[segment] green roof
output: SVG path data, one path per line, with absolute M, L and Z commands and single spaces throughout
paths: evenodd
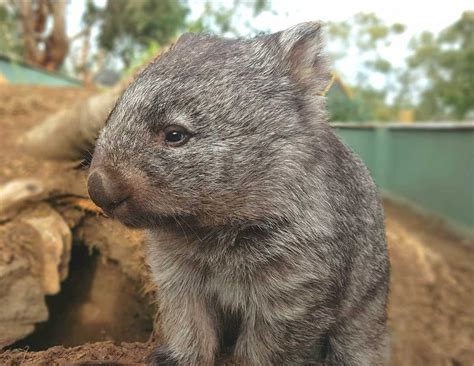
M 62 74 L 57 72 L 54 72 L 32 65 L 20 60 L 16 60 L 6 55 L 0 54 L 0 75 L 10 83 L 15 84 L 49 85 L 50 86 L 81 86 L 82 82 L 79 80 Z

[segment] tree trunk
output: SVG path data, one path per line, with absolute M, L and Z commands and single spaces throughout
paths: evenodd
M 33 3 L 29 1 L 18 1 L 17 4 L 19 8 L 20 14 L 23 33 L 23 40 L 25 47 L 25 60 L 30 63 L 37 65 L 41 65 L 41 61 L 44 57 L 43 52 L 38 48 L 37 39 L 37 34 L 36 29 L 39 29 L 39 25 L 36 20 L 37 16 L 37 12 L 33 12 Z M 38 9 L 41 9 L 42 7 L 38 5 Z
M 80 66 L 82 77 L 84 84 L 89 84 L 91 81 L 91 71 L 88 64 L 90 48 L 90 39 L 91 27 L 89 26 L 85 28 L 84 32 L 84 36 L 81 53 L 81 62 Z
M 50 0 L 50 11 L 53 17 L 53 29 L 46 41 L 46 59 L 43 65 L 50 70 L 56 70 L 60 68 L 69 50 L 69 44 L 66 32 L 65 10 L 67 5 L 66 0 Z
M 57 70 L 61 65 L 69 50 L 69 42 L 66 34 L 65 13 L 67 3 L 66 0 L 33 0 L 29 1 L 25 0 L 18 0 L 17 4 L 20 14 L 23 33 L 23 39 L 25 46 L 25 60 L 30 63 L 36 65 L 52 70 Z M 52 31 L 46 36 L 43 34 L 46 29 L 47 19 L 52 16 Z

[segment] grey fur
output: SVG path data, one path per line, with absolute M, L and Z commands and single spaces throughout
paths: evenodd
M 333 133 L 327 122 L 324 97 L 318 95 L 327 84 L 328 74 L 322 48 L 319 23 L 303 23 L 285 31 L 248 40 L 233 40 L 198 34 L 185 34 L 170 51 L 150 64 L 127 89 L 117 103 L 99 137 L 91 170 L 113 169 L 127 187 L 129 198 L 114 215 L 127 225 L 147 228 L 150 235 L 148 261 L 159 289 L 159 306 L 163 344 L 152 357 L 154 364 L 213 365 L 221 352 L 225 329 L 230 323 L 238 329 L 232 349 L 234 359 L 242 365 L 300 365 L 320 361 L 333 365 L 383 365 L 387 353 L 386 312 L 389 272 L 382 210 L 373 181 L 364 165 Z M 181 147 L 170 147 L 163 144 L 162 128 L 167 125 L 182 125 L 194 135 Z

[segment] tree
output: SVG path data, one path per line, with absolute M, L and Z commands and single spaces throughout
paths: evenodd
M 187 30 L 191 32 L 213 32 L 223 35 L 240 36 L 243 31 L 247 33 L 253 33 L 262 32 L 262 29 L 256 29 L 248 20 L 242 23 L 242 19 L 251 19 L 270 9 L 270 2 L 267 0 L 257 0 L 253 2 L 248 2 L 240 0 L 234 0 L 231 7 L 222 4 L 216 5 L 215 1 L 207 0 L 204 5 L 204 9 L 198 18 L 192 21 L 187 24 Z
M 336 96 L 328 95 L 328 104 L 333 119 L 340 121 L 366 121 L 370 120 L 385 121 L 396 119 L 398 107 L 394 105 L 389 105 L 387 100 L 389 95 L 402 87 L 399 81 L 403 70 L 397 69 L 383 54 L 383 49 L 389 47 L 395 38 L 405 31 L 405 26 L 399 23 L 386 24 L 379 17 L 372 13 L 358 13 L 346 22 L 329 22 L 326 26 L 332 59 L 336 60 L 336 69 L 339 62 L 347 58 L 349 52 L 354 59 L 358 60 L 359 65 L 357 74 L 355 78 L 355 84 L 352 88 L 354 92 L 354 97 L 351 101 L 341 99 Z M 375 89 L 372 79 L 375 74 L 383 80 L 383 85 Z
M 86 17 L 95 17 L 100 25 L 100 35 L 98 40 L 99 46 L 122 61 L 127 70 L 141 54 L 151 47 L 168 45 L 176 38 L 178 34 L 185 31 L 198 32 L 212 32 L 230 35 L 238 35 L 243 27 L 237 27 L 236 21 L 241 13 L 250 10 L 251 14 L 246 14 L 249 19 L 268 9 L 269 5 L 268 0 L 260 0 L 250 3 L 239 0 L 234 0 L 231 6 L 219 5 L 211 1 L 206 1 L 202 12 L 197 19 L 188 19 L 190 11 L 187 2 L 172 0 L 137 0 L 133 1 L 123 0 L 108 0 L 105 7 L 101 9 L 95 6 L 90 6 L 86 12 Z M 256 31 L 250 24 L 244 24 L 249 31 Z
M 426 78 L 427 86 L 421 94 L 421 99 L 416 111 L 418 119 L 441 119 L 452 118 L 461 120 L 467 118 L 470 113 L 474 113 L 474 11 L 465 11 L 460 19 L 442 31 L 438 36 L 425 32 L 413 40 L 411 45 L 413 52 L 408 59 L 409 66 L 413 68 L 412 73 L 419 78 Z
M 178 32 L 185 29 L 186 17 L 189 11 L 188 6 L 183 1 L 169 0 L 136 0 L 132 1 L 126 0 L 108 0 L 104 9 L 93 7 L 88 9 L 89 15 L 95 14 L 100 23 L 100 35 L 98 41 L 100 47 L 120 58 L 127 69 L 135 57 L 153 42 L 163 45 L 170 43 L 176 36 Z
M 82 38 L 82 46 L 79 52 L 77 48 L 73 47 L 71 50 L 74 55 L 70 60 L 74 68 L 74 73 L 81 77 L 86 84 L 91 81 L 90 55 L 91 47 L 91 39 L 92 29 L 97 22 L 100 16 L 100 10 L 95 4 L 93 0 L 85 0 L 85 10 L 82 19 L 82 30 L 69 40 L 71 44 L 76 40 Z
M 66 23 L 65 18 L 66 0 L 33 0 L 27 1 L 17 0 L 16 5 L 20 15 L 22 28 L 22 35 L 25 53 L 24 59 L 33 64 L 52 70 L 57 70 L 62 64 L 69 50 L 69 41 L 66 34 Z M 51 21 L 51 27 L 48 26 Z
M 19 14 L 16 8 L 12 3 L 5 0 L 0 0 L 0 50 L 11 56 L 21 56 L 23 53 L 23 44 L 21 36 L 20 27 L 18 26 Z

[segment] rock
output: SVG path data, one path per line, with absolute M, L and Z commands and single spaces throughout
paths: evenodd
M 69 228 L 63 219 L 55 210 L 45 203 L 41 203 L 26 208 L 12 219 L 0 226 L 0 348 L 12 343 L 24 337 L 33 332 L 35 324 L 48 319 L 48 312 L 45 302 L 45 294 L 57 294 L 60 289 L 60 282 L 67 277 L 72 240 Z
M 28 335 L 33 332 L 35 324 L 47 320 L 48 316 L 48 311 L 44 300 L 44 296 L 40 279 L 30 273 L 30 265 L 26 259 L 22 258 L 14 258 L 8 263 L 0 263 L 0 349 Z
M 22 217 L 21 220 L 27 223 L 39 234 L 40 238 L 38 244 L 39 254 L 42 260 L 42 269 L 41 277 L 44 292 L 49 295 L 58 293 L 60 289 L 60 283 L 67 277 L 72 241 L 72 235 L 68 226 L 61 216 L 53 209 L 45 205 L 42 211 L 37 210 Z

